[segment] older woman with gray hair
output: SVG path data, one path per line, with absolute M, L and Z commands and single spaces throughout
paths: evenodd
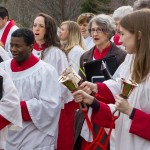
M 84 70 L 84 66 L 85 62 L 87 62 L 93 60 L 103 59 L 107 57 L 115 56 L 117 61 L 117 67 L 123 62 L 126 55 L 126 53 L 125 51 L 120 49 L 121 48 L 115 47 L 117 46 L 110 41 L 110 40 L 113 35 L 114 35 L 115 31 L 115 25 L 111 17 L 107 15 L 103 14 L 96 16 L 90 20 L 88 28 L 89 28 L 89 32 L 94 41 L 95 45 L 92 49 L 86 52 L 81 56 L 80 61 L 80 68 Z M 83 75 L 81 71 L 79 71 L 79 74 L 85 81 L 86 79 Z

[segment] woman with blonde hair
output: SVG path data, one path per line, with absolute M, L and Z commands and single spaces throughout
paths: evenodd
M 79 69 L 79 64 L 80 56 L 85 52 L 85 48 L 80 31 L 79 27 L 77 23 L 73 21 L 66 21 L 61 23 L 60 28 L 59 36 L 61 41 L 62 41 L 63 50 L 64 50 L 67 56 L 69 64 L 72 65 L 72 66 L 77 73 L 78 73 Z M 65 104 L 64 109 L 61 110 L 61 112 L 59 124 L 58 141 L 57 146 L 57 150 L 71 150 L 73 149 L 74 133 L 74 114 L 75 110 L 79 108 L 79 105 L 74 102 L 72 97 L 72 101 L 69 102 Z
M 85 51 L 85 46 L 83 41 L 82 38 L 79 27 L 77 23 L 73 21 L 64 21 L 66 22 L 62 22 L 60 26 L 60 32 L 59 36 L 61 41 L 62 41 L 62 45 L 65 52 L 67 56 L 69 64 L 71 64 L 77 73 L 79 69 L 79 61 L 81 56 Z

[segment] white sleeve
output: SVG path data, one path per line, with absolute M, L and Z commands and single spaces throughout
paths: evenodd
M 0 115 L 1 115 L 6 119 L 11 122 L 11 125 L 9 125 L 9 128 L 12 124 L 13 125 L 17 128 L 20 127 L 22 127 L 22 120 L 20 104 L 19 94 L 18 94 L 17 90 L 14 85 L 12 81 L 8 75 L 8 74 L 4 72 L 4 70 L 0 68 L 0 75 L 2 76 L 3 80 L 3 86 L 1 90 L 3 91 L 2 94 L 3 94 L 1 99 L 0 102 Z M 8 126 L 6 126 L 1 130 L 0 131 L 0 149 L 5 149 L 6 141 L 7 140 Z
M 53 136 L 55 135 L 58 124 L 60 113 L 61 108 L 60 105 L 60 85 L 58 82 L 58 75 L 56 71 L 52 66 L 50 67 L 49 68 L 49 64 L 46 65 L 48 66 L 42 69 L 44 70 L 41 70 L 41 78 L 39 75 L 39 77 L 41 81 L 39 81 L 40 83 L 40 87 L 38 97 L 33 98 L 26 101 L 30 116 L 31 116 L 33 122 L 38 129 L 42 132 Z

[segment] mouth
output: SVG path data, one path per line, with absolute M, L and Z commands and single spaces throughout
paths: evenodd
M 36 36 L 41 35 L 38 33 L 33 34 Z
M 86 33 L 86 31 L 81 31 L 81 33 Z
M 14 54 L 12 53 L 13 58 L 16 58 L 20 56 L 18 54 Z
M 98 41 L 100 39 L 98 38 L 94 38 L 94 41 Z

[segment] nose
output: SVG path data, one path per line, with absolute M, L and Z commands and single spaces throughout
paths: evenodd
M 35 31 L 39 30 L 39 26 L 33 26 L 33 28 Z
M 93 33 L 93 35 L 97 35 L 98 34 L 96 30 L 94 30 Z
M 83 29 L 85 27 L 82 25 L 80 25 L 80 29 Z
M 11 52 L 17 51 L 16 50 L 15 46 L 11 46 L 10 48 Z

